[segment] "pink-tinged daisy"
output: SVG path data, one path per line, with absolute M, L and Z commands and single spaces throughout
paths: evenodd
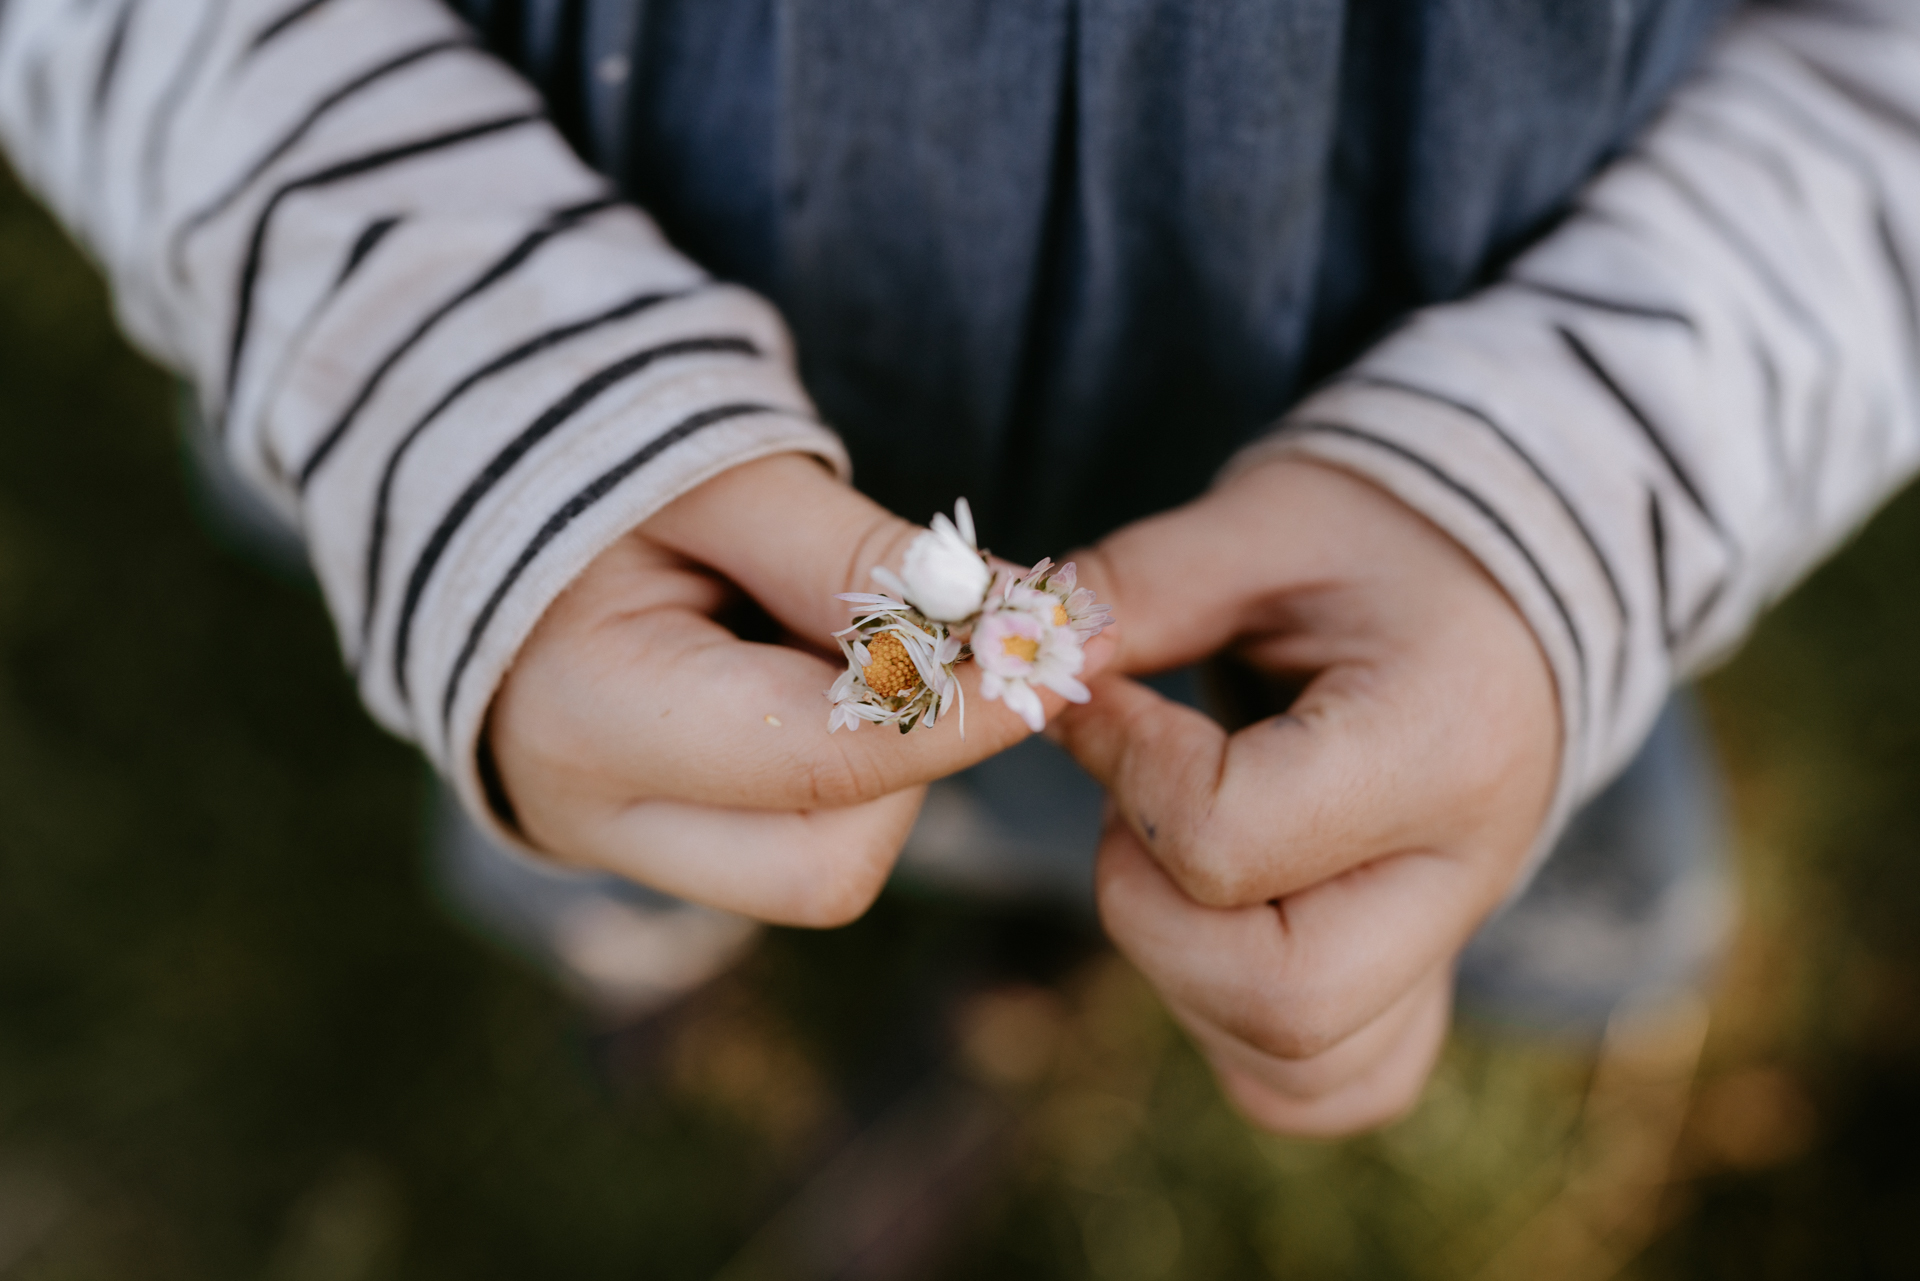
M 1047 593 L 1015 584 L 985 612 L 973 629 L 970 648 L 981 671 L 981 696 L 1000 699 L 1036 732 L 1044 728 L 1045 713 L 1034 687 L 1045 687 L 1076 703 L 1088 702 L 1091 694 L 1077 676 L 1084 662 L 1080 639 L 1069 624 L 1053 621 L 1061 603 Z
M 1052 618 L 1056 624 L 1071 627 L 1083 643 L 1101 632 L 1111 621 L 1111 607 L 1097 602 L 1091 589 L 1077 587 L 1076 565 L 1071 562 L 1055 567 L 1050 559 L 1044 559 L 1016 581 L 1018 586 L 1037 589 L 1055 597 L 1059 604 Z

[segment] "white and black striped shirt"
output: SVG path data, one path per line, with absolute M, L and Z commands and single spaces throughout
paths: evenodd
M 1920 7 L 1898 0 L 1812 1 L 1743 12 L 1633 150 L 1591 182 L 1570 219 L 1472 299 L 1422 311 L 1234 463 L 1291 451 L 1364 472 L 1455 535 L 1493 574 L 1532 623 L 1556 674 L 1566 730 L 1558 818 L 1625 766 L 1663 704 L 1672 681 L 1728 653 L 1759 613 L 1837 545 L 1920 464 Z
M 436 0 L 9 0 L 0 11 L 0 129 L 19 168 L 107 268 L 125 327 L 150 352 L 191 376 L 236 465 L 301 526 L 366 701 L 384 724 L 418 741 L 484 815 L 473 747 L 500 675 L 545 607 L 598 551 L 673 497 L 728 466 L 772 452 L 803 449 L 846 469 L 840 442 L 812 419 L 779 317 L 750 293 L 712 284 L 568 152 L 528 87 L 483 54 Z M 1430 517 L 1478 555 L 1534 625 L 1557 675 L 1567 731 L 1560 813 L 1625 763 L 1676 676 L 1710 660 L 1917 466 L 1920 444 L 1920 14 L 1896 0 L 1806 0 L 1743 13 L 1631 154 L 1598 176 L 1569 220 L 1478 296 L 1422 312 L 1236 462 L 1295 452 L 1365 473 Z
M 524 82 L 473 46 L 471 33 L 436 0 L 16 0 L 0 16 L 0 125 L 17 166 L 108 270 L 124 326 L 151 354 L 188 374 L 236 466 L 299 525 L 366 701 L 383 724 L 421 744 L 480 815 L 487 813 L 472 750 L 503 670 L 549 602 L 601 549 L 678 494 L 738 462 L 780 451 L 806 450 L 847 471 L 839 438 L 813 420 L 780 318 L 757 296 L 710 281 L 567 149 Z

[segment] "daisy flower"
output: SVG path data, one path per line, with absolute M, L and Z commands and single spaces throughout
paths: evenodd
M 1056 624 L 1070 626 L 1080 638 L 1082 644 L 1101 632 L 1111 621 L 1111 606 L 1097 603 L 1094 593 L 1089 589 L 1077 587 L 1076 565 L 1071 562 L 1055 567 L 1050 559 L 1044 559 L 1016 581 L 1018 585 L 1046 592 L 1057 599 L 1058 608 L 1052 618 Z
M 960 656 L 963 642 L 954 637 L 924 630 L 897 601 L 878 609 L 864 602 L 855 604 L 863 616 L 854 626 L 834 634 L 849 664 L 826 693 L 831 705 L 829 732 L 844 727 L 854 731 L 863 722 L 895 727 L 903 734 L 921 724 L 931 726 L 961 699 L 960 686 L 952 671 Z
M 1025 572 L 994 571 L 986 554 L 979 549 L 968 503 L 960 499 L 951 520 L 941 514 L 910 544 L 898 574 L 876 566 L 872 576 L 892 594 L 848 593 L 838 596 L 852 609 L 853 623 L 835 635 L 848 664 L 827 692 L 830 732 L 867 723 L 893 726 L 903 733 L 922 725 L 931 726 L 957 706 L 964 737 L 965 707 L 955 667 L 970 656 L 981 669 L 981 694 L 1002 701 L 1036 731 L 1044 727 L 1044 711 L 1037 689 L 1050 689 L 1074 702 L 1087 702 L 1091 694 L 1077 676 L 1084 664 L 1083 645 L 1110 622 L 1110 607 L 1097 603 L 1091 591 L 1077 587 L 1074 565 L 1043 560 Z
M 998 598 L 991 601 L 972 631 L 971 654 L 981 670 L 981 695 L 1002 701 L 1037 732 L 1044 727 L 1044 711 L 1035 687 L 1047 688 L 1078 704 L 1088 701 L 1091 694 L 1077 676 L 1084 663 L 1083 642 L 1057 595 L 1012 581 Z
M 907 550 L 898 576 L 880 566 L 871 571 L 875 579 L 916 608 L 929 620 L 952 623 L 962 622 L 979 613 L 994 579 L 993 570 L 978 548 L 969 505 L 963 497 L 956 502 L 955 520 L 936 513 L 930 528 L 916 537 Z

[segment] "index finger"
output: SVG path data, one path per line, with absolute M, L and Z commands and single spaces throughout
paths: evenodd
M 603 552 L 540 621 L 497 697 L 491 726 L 495 755 L 510 796 L 544 808 L 667 799 L 747 808 L 800 809 L 855 804 L 962 769 L 1020 740 L 1029 730 L 1005 705 L 981 699 L 973 664 L 959 668 L 966 717 L 949 714 L 907 736 L 877 728 L 828 734 L 828 689 L 841 669 L 798 648 L 743 642 L 709 616 L 721 592 L 713 579 L 646 539 L 629 538 Z M 1087 660 L 1097 667 L 1104 647 L 1096 638 Z M 1049 715 L 1062 705 L 1055 695 L 1042 696 Z
M 743 808 L 807 810 L 856 804 L 953 773 L 997 753 L 1028 735 L 1028 726 L 1002 703 L 981 697 L 977 669 L 969 662 L 957 668 L 965 721 L 957 710 L 906 734 L 878 726 L 830 733 L 827 689 L 842 669 L 808 653 L 784 646 L 742 642 L 703 615 L 664 610 L 623 620 L 611 645 L 593 660 L 571 662 L 549 673 L 555 684 L 534 695 L 571 712 L 555 729 L 567 738 L 559 756 L 604 762 L 608 782 L 630 800 L 661 798 Z M 1065 703 L 1049 692 L 1042 701 L 1050 715 Z M 646 681 L 630 679 L 632 671 L 648 672 Z

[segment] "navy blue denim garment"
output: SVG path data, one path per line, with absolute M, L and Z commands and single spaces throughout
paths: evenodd
M 995 548 L 1019 560 L 1054 553 L 1199 492 L 1227 456 L 1414 307 L 1465 293 L 1551 224 L 1578 186 L 1643 124 L 1694 60 L 1731 0 L 715 0 L 467 0 L 461 5 L 496 48 L 540 84 L 569 135 L 707 268 L 767 293 L 794 326 L 808 389 L 852 449 L 860 487 L 915 521 L 968 494 Z

